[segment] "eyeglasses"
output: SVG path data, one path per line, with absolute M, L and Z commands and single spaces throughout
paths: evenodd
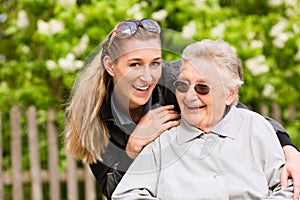
M 190 84 L 187 84 L 189 83 L 182 81 L 178 80 L 174 82 L 174 86 L 178 91 L 182 93 L 186 93 L 189 89 L 190 88 Z M 210 87 L 208 85 L 202 84 L 196 84 L 194 87 L 194 89 L 197 93 L 201 95 L 205 95 L 209 93 L 210 91 Z
M 113 32 L 110 37 L 109 42 L 107 46 L 107 48 L 109 48 L 112 42 L 115 37 L 124 38 L 128 37 L 135 34 L 137 31 L 139 26 L 140 27 L 141 27 L 149 31 L 149 32 L 160 33 L 161 31 L 161 29 L 158 23 L 155 21 L 151 19 L 147 18 L 140 20 L 127 20 L 120 23 L 114 28 Z

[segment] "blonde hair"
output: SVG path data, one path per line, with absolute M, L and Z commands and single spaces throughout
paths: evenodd
M 189 60 L 196 59 L 200 57 L 206 57 L 216 64 L 218 68 L 222 73 L 220 73 L 223 81 L 224 87 L 230 91 L 236 87 L 240 87 L 243 83 L 243 77 L 242 64 L 236 53 L 230 45 L 226 42 L 222 40 L 215 40 L 205 39 L 187 46 L 184 50 L 182 56 L 184 60 Z M 238 96 L 237 94 L 234 104 L 238 103 Z
M 109 88 L 111 87 L 113 83 L 112 78 L 105 69 L 102 61 L 105 56 L 109 56 L 113 61 L 117 61 L 120 56 L 124 55 L 124 49 L 122 44 L 126 41 L 129 42 L 133 39 L 142 41 L 146 41 L 152 39 L 156 39 L 160 44 L 160 35 L 157 33 L 150 32 L 141 27 L 139 27 L 137 32 L 134 35 L 124 38 L 115 37 L 111 40 L 112 31 L 104 40 L 100 49 L 77 78 L 71 92 L 70 101 L 66 110 L 67 116 L 64 132 L 64 143 L 66 152 L 86 163 L 94 163 L 98 160 L 101 160 L 101 154 L 108 144 L 110 135 L 105 122 L 101 118 L 100 112 L 103 104 L 107 101 Z M 111 43 L 108 47 L 108 42 Z

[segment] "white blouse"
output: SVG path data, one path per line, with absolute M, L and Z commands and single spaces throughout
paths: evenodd
M 161 136 L 144 148 L 142 152 L 135 160 L 117 187 L 113 195 L 113 200 L 126 199 L 130 200 L 139 199 L 161 199 L 165 200 L 184 199 L 197 199 L 202 200 L 209 199 L 214 200 L 235 199 L 239 200 L 244 199 L 292 199 L 293 193 L 292 184 L 290 181 L 290 187 L 286 189 L 281 189 L 279 173 L 281 168 L 285 163 L 284 154 L 273 128 L 261 115 L 245 109 L 238 109 L 233 106 L 227 115 L 213 128 L 209 134 L 205 134 L 199 129 L 188 124 L 186 121 L 182 120 L 181 125 L 163 133 Z

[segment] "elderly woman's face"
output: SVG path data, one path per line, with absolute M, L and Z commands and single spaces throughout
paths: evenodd
M 157 40 L 141 41 L 135 40 L 131 40 L 129 44 L 125 46 L 125 53 L 119 57 L 117 61 L 113 63 L 112 67 L 113 71 L 114 91 L 118 99 L 119 103 L 125 104 L 126 108 L 136 108 L 143 105 L 147 103 L 150 98 L 153 91 L 161 75 L 162 68 L 161 65 L 162 61 L 161 54 L 161 49 L 160 44 Z
M 178 79 L 185 82 L 189 84 L 189 89 L 185 92 L 180 92 L 177 88 L 176 92 L 176 96 L 181 110 L 182 117 L 190 124 L 194 126 L 199 128 L 205 132 L 209 132 L 209 130 L 219 122 L 222 118 L 225 110 L 226 104 L 226 97 L 224 88 L 220 74 L 218 69 L 212 61 L 208 59 L 204 58 L 198 58 L 190 62 L 183 62 L 183 65 L 181 73 Z M 209 93 L 204 95 L 196 92 L 194 88 L 196 84 L 203 84 L 208 85 L 210 89 Z

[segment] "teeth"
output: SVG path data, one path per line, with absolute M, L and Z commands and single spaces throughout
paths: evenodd
M 200 107 L 188 107 L 191 109 L 198 109 Z
M 149 88 L 149 86 L 143 87 L 141 87 L 133 85 L 134 88 L 138 90 L 145 91 Z
M 204 106 L 188 106 L 190 110 L 191 109 L 198 109 L 201 108 L 199 109 L 206 107 Z

